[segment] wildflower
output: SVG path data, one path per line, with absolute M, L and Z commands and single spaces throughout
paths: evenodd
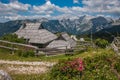
M 83 65 L 79 65 L 78 70 L 79 71 L 83 71 L 84 68 Z

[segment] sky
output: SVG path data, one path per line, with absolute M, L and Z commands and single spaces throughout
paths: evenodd
M 5 22 L 10 20 L 14 20 L 31 19 L 39 19 L 45 17 L 43 18 L 54 19 L 70 18 L 72 19 L 77 18 L 81 16 L 86 15 L 91 18 L 92 17 L 100 16 L 111 17 L 117 18 L 120 17 L 120 0 L 0 0 L 0 22 Z

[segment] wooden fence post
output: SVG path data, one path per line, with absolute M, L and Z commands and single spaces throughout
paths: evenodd
M 67 47 L 66 45 L 65 54 L 67 54 Z
M 12 53 L 14 56 L 14 48 L 13 44 L 11 44 L 12 49 Z

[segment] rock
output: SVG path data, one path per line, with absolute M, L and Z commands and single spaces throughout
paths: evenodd
M 12 80 L 12 79 L 9 74 L 2 70 L 0 70 L 0 80 Z

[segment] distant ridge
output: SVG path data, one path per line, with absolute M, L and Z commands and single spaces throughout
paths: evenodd
M 92 30 L 93 35 L 95 33 L 99 33 L 103 31 L 101 30 L 106 30 L 114 28 L 114 24 L 115 24 L 114 20 L 111 18 L 106 18 L 101 16 L 93 18 L 91 18 L 91 19 L 86 16 L 82 16 L 77 19 L 67 19 L 53 20 L 49 20 L 45 18 L 38 19 L 28 20 L 30 19 L 26 20 L 19 20 L 11 21 L 4 23 L 0 23 L 0 36 L 1 36 L 8 33 L 13 33 L 17 31 L 24 22 L 41 22 L 42 29 L 43 28 L 49 30 L 49 31 L 54 33 L 59 32 L 66 32 L 70 34 L 79 35 L 86 34 L 90 34 L 91 30 Z M 117 23 L 120 23 L 120 21 L 119 19 Z M 118 24 L 117 26 L 119 26 Z

